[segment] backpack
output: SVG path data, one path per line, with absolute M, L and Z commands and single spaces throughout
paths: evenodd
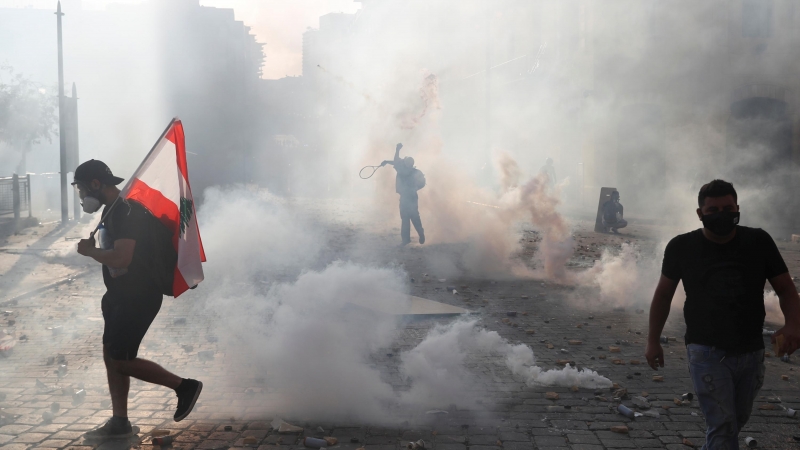
M 426 180 L 424 175 L 420 170 L 415 168 L 413 175 L 412 173 L 413 178 L 412 178 L 414 186 L 416 190 L 420 190 L 426 186 Z
M 174 273 L 177 264 L 178 256 L 172 241 L 172 232 L 146 208 L 134 200 L 126 200 L 124 205 L 117 205 L 118 208 L 140 208 L 146 218 L 141 225 L 146 226 L 146 231 L 143 235 L 143 239 L 147 239 L 152 252 L 150 263 L 146 268 L 147 275 L 163 295 L 173 296 Z M 113 214 L 109 214 L 104 225 L 113 227 Z

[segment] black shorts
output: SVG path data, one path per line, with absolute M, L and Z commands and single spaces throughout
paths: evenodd
M 101 307 L 105 324 L 102 344 L 108 347 L 111 360 L 131 360 L 136 358 L 139 346 L 147 331 L 160 309 L 163 297 L 162 293 L 151 293 L 121 296 L 108 291 L 103 297 Z

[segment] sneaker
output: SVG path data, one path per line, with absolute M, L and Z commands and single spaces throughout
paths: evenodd
M 131 425 L 130 421 L 126 420 L 122 423 L 112 418 L 103 425 L 84 434 L 84 438 L 88 440 L 120 439 L 130 437 L 139 433 L 139 428 Z
M 182 387 L 180 391 L 176 391 L 178 399 L 178 404 L 176 412 L 174 416 L 174 421 L 179 422 L 189 415 L 193 408 L 202 390 L 203 385 L 200 381 L 192 379 L 185 379 L 182 383 Z

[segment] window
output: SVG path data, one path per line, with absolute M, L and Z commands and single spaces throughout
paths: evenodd
M 766 38 L 771 36 L 772 26 L 773 4 L 773 0 L 743 0 L 742 33 L 744 37 L 757 38 Z

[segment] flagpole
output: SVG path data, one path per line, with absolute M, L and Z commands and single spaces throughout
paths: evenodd
M 140 170 L 149 157 L 156 149 L 158 145 L 166 135 L 178 119 L 178 117 L 173 117 L 169 124 L 162 133 L 148 153 L 134 172 L 134 175 Z M 90 234 L 90 239 L 92 239 L 102 223 L 108 215 L 118 203 L 119 197 L 118 196 L 103 216 L 94 229 Z M 124 187 L 120 192 L 120 196 L 129 186 L 133 180 L 133 177 L 129 177 Z
M 175 122 L 179 120 L 178 117 L 173 117 L 173 118 L 157 140 L 151 149 L 134 172 L 135 174 L 142 168 L 144 164 L 148 159 L 151 154 L 155 151 L 158 145 L 166 135 L 172 127 Z M 134 178 L 130 177 L 121 191 L 124 192 L 129 186 Z

